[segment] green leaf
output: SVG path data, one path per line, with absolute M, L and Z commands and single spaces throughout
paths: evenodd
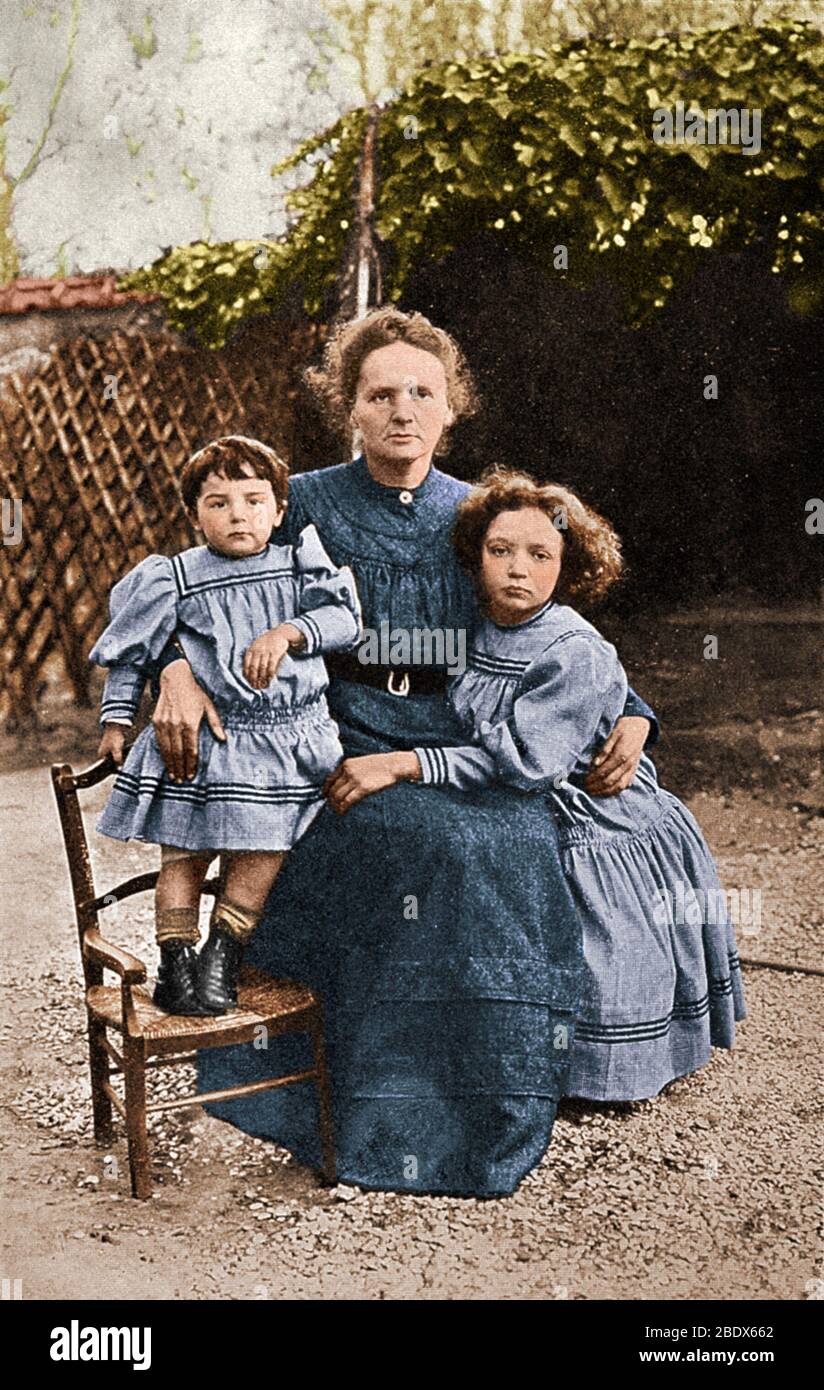
M 666 220 L 680 231 L 686 232 L 691 230 L 692 225 L 691 216 L 686 210 L 679 208 L 668 210 L 666 214 Z
M 571 126 L 567 124 L 562 124 L 558 130 L 558 136 L 567 145 L 580 157 L 584 156 L 586 152 L 586 147 L 583 141 Z
M 612 211 L 616 214 L 626 209 L 628 205 L 628 200 L 617 180 L 609 173 L 602 172 L 597 176 L 596 181 L 606 197 Z
M 434 166 L 438 173 L 442 173 L 455 167 L 455 160 L 450 151 L 442 148 L 438 148 L 433 152 L 432 161 Z
M 483 165 L 484 161 L 481 155 L 470 140 L 465 139 L 461 143 L 461 152 L 463 157 L 471 163 L 477 166 Z
M 619 79 L 612 77 L 608 77 L 604 83 L 604 91 L 609 96 L 623 104 L 628 105 L 630 100 L 623 83 Z
M 787 160 L 779 160 L 774 162 L 773 171 L 776 177 L 783 181 L 806 177 L 807 171 L 803 164 Z
M 684 150 L 701 168 L 705 170 L 709 168 L 712 158 L 710 151 L 707 146 L 701 145 L 685 145 Z
M 419 141 L 404 141 L 404 146 L 397 157 L 397 162 L 401 169 L 406 169 L 421 158 Z
M 528 168 L 531 167 L 537 153 L 536 146 L 527 144 L 516 141 L 513 146 L 517 153 L 517 158 L 518 162 Z
M 508 97 L 502 95 L 491 100 L 487 103 L 490 108 L 494 110 L 501 119 L 506 119 L 517 109 L 515 105 Z
M 806 148 L 813 148 L 824 141 L 824 129 L 814 130 L 801 127 L 794 132 L 796 141 Z
M 662 35 L 653 42 L 581 39 L 532 52 L 432 65 L 410 79 L 401 95 L 378 114 L 379 174 L 375 226 L 389 249 L 385 295 L 396 301 L 419 262 L 455 251 L 482 226 L 498 228 L 507 245 L 549 267 L 546 246 L 558 239 L 575 241 L 576 283 L 614 266 L 625 290 L 628 323 L 640 324 L 661 307 L 695 265 L 694 244 L 710 257 L 718 245 L 737 252 L 762 234 L 766 217 L 785 207 L 789 236 L 776 243 L 779 272 L 807 275 L 824 260 L 824 117 L 819 116 L 824 44 L 811 24 L 774 20 L 769 26 Z M 289 233 L 270 246 L 271 255 L 263 275 L 253 265 L 260 242 L 196 243 L 178 248 L 120 283 L 163 294 L 171 327 L 193 330 L 204 345 L 220 346 L 246 315 L 277 307 L 291 287 L 301 284 L 306 312 L 317 313 L 339 274 L 352 213 L 352 193 L 369 110 L 352 110 L 273 167 L 274 173 L 302 165 L 305 179 L 285 197 L 291 215 Z M 746 104 L 764 112 L 765 148 L 760 157 L 748 157 L 737 147 L 658 145 L 651 138 L 649 110 L 686 94 L 703 108 Z M 416 120 L 418 140 L 404 139 L 410 117 Z

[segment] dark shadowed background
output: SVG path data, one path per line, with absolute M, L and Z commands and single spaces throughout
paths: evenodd
M 610 602 L 624 611 L 653 596 L 661 604 L 688 602 L 731 590 L 749 590 L 763 602 L 790 602 L 814 598 L 822 578 L 820 537 L 806 533 L 805 503 L 823 490 L 824 397 L 820 370 L 821 316 L 800 317 L 788 307 L 785 288 L 770 270 L 769 254 L 757 246 L 740 255 L 714 255 L 649 327 L 630 329 L 621 314 L 621 288 L 605 284 L 579 292 L 505 252 L 489 235 L 416 275 L 400 307 L 419 310 L 456 335 L 478 378 L 484 401 L 480 414 L 456 431 L 450 453 L 438 465 L 470 481 L 489 463 L 500 462 L 569 485 L 607 515 L 622 536 L 630 570 L 624 590 Z M 327 433 L 308 399 L 301 412 L 294 467 L 314 467 L 343 458 L 342 446 Z M 718 377 L 718 400 L 704 399 L 704 377 Z

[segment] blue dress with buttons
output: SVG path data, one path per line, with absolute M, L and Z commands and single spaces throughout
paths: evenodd
M 592 797 L 583 786 L 592 757 L 625 707 L 627 679 L 614 648 L 574 609 L 551 600 L 528 620 L 503 627 L 486 618 L 475 635 L 465 671 L 451 682 L 448 698 L 470 741 L 463 747 L 417 749 L 424 785 L 470 791 L 501 783 L 535 795 L 548 807 L 557 827 L 561 861 L 582 920 L 585 979 L 566 1093 L 597 1100 L 633 1100 L 654 1097 L 668 1082 L 707 1063 L 713 1046 L 733 1047 L 736 1021 L 746 1017 L 735 934 L 713 859 L 694 817 L 675 796 L 659 786 L 653 763 L 645 754 L 631 786 L 615 797 Z
M 197 773 L 193 779 L 177 784 L 168 777 L 151 724 L 138 735 L 124 762 L 96 828 L 105 835 L 197 850 L 289 850 L 305 833 L 323 808 L 322 783 L 344 756 L 337 729 L 326 702 L 328 678 L 322 653 L 356 647 L 361 633 L 359 603 L 351 570 L 333 565 L 312 525 L 304 528 L 294 545 L 269 543 L 261 553 L 246 557 L 229 557 L 205 544 L 172 556 L 150 555 L 114 586 L 110 600 L 111 621 L 91 651 L 90 660 L 109 668 L 102 698 L 101 722 L 133 720 L 151 665 L 175 633 L 195 676 L 215 703 L 227 734 L 226 742 L 216 739 L 205 720 L 200 727 Z M 283 656 L 277 676 L 264 692 L 251 687 L 243 673 L 243 655 L 256 637 L 287 621 L 304 634 L 305 646 Z
M 341 818 L 327 807 L 285 863 L 246 958 L 260 968 L 309 983 L 323 999 L 340 1177 L 376 1189 L 488 1196 L 511 1193 L 545 1152 L 566 1080 L 584 969 L 578 911 L 561 864 L 555 826 L 543 803 L 502 785 L 466 792 L 447 787 L 436 797 L 425 787 L 403 783 L 363 800 Z M 314 525 L 334 562 L 354 570 L 366 629 L 472 629 L 478 619 L 471 585 L 448 540 L 456 508 L 469 486 L 432 467 L 423 482 L 410 492 L 376 483 L 362 459 L 293 477 L 286 526 Z M 333 677 L 327 696 L 347 755 L 464 744 L 467 735 L 443 695 L 399 694 Z M 309 1084 L 286 1087 L 206 1108 L 254 1135 L 269 1137 L 307 1164 L 320 1165 L 315 1089 Z M 313 1065 L 307 1039 L 286 1037 L 271 1040 L 268 1050 L 248 1046 L 204 1052 L 198 1059 L 199 1085 L 208 1090 Z M 624 712 L 653 714 L 630 692 Z

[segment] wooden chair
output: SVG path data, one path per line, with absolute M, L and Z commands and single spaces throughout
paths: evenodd
M 68 764 L 54 764 L 51 773 L 69 866 L 84 975 L 91 1076 L 94 1133 L 97 1144 L 109 1147 L 112 1142 L 112 1105 L 124 1117 L 127 1133 L 132 1196 L 149 1199 L 152 1185 L 147 1136 L 147 1115 L 153 1112 L 236 1098 L 301 1081 L 314 1080 L 317 1086 L 323 1176 L 330 1185 L 336 1183 L 336 1157 L 328 1074 L 326 1066 L 321 1003 L 308 987 L 292 981 L 275 979 L 252 967 L 242 966 L 238 989 L 238 1011 L 215 1017 L 172 1016 L 152 1004 L 144 962 L 104 938 L 99 929 L 99 911 L 132 895 L 153 889 L 159 872 L 151 872 L 132 877 L 104 893 L 96 893 L 77 790 L 93 787 L 118 771 L 110 756 L 76 774 Z M 146 1104 L 146 1070 L 194 1061 L 199 1049 L 229 1046 L 259 1038 L 262 1026 L 270 1037 L 299 1030 L 311 1034 L 315 1067 L 295 1074 Z M 110 1078 L 119 1072 L 124 1075 L 125 1101 L 113 1089 Z M 120 976 L 120 987 L 104 985 L 104 968 Z M 206 880 L 202 892 L 212 895 L 219 891 L 219 878 Z M 109 1029 L 120 1035 L 122 1056 L 109 1039 Z

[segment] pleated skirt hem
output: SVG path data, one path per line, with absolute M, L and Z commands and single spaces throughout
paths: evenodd
M 197 771 L 193 779 L 176 784 L 169 778 L 151 725 L 140 733 L 118 774 L 108 801 L 96 825 L 98 832 L 114 839 L 172 845 L 191 850 L 262 851 L 290 851 L 304 835 L 324 808 L 323 783 L 344 756 L 336 726 L 322 700 L 302 710 L 296 710 L 294 719 L 269 726 L 227 727 L 227 742 L 218 741 L 205 723 L 200 728 Z
M 576 1032 L 564 1096 L 602 1102 L 636 1101 L 654 1098 L 672 1082 L 705 1066 L 711 1059 L 713 1048 L 734 1049 L 736 1024 L 747 1017 L 740 980 L 740 966 L 735 962 L 729 988 L 722 997 L 711 1001 L 708 1013 L 697 1019 L 671 1019 L 665 1034 L 656 1038 L 610 1042 L 587 1039 Z
M 258 806 L 243 807 L 235 803 L 226 811 L 216 805 L 191 817 L 181 814 L 178 805 L 170 811 L 157 796 L 144 802 L 120 797 L 115 787 L 106 809 L 94 828 L 102 835 L 125 842 L 132 840 L 158 845 L 165 844 L 195 851 L 234 852 L 289 852 L 307 832 L 323 809 L 325 802 L 319 791 L 315 800 L 302 802 L 286 810 L 280 808 L 267 811 Z

